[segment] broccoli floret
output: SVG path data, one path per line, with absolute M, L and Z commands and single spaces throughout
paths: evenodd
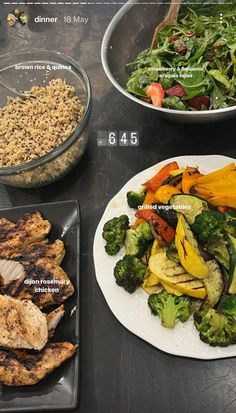
M 148 241 L 152 241 L 154 238 L 153 234 L 151 230 L 151 228 L 148 222 L 143 222 L 137 227 L 136 232 L 137 236 L 142 236 Z
M 128 255 L 133 255 L 138 257 L 139 258 L 143 256 L 147 250 L 150 244 L 150 241 L 154 238 L 149 224 L 147 222 L 143 222 L 138 226 L 136 230 L 134 230 L 130 229 L 126 231 L 125 243 L 126 253 Z
M 129 191 L 127 194 L 127 200 L 129 207 L 134 209 L 138 209 L 139 206 L 143 205 L 144 200 L 145 198 L 146 190 L 147 189 L 143 188 L 141 190 L 137 192 L 133 191 Z
M 210 254 L 227 270 L 229 269 L 230 262 L 230 258 L 225 239 L 219 236 L 214 236 L 209 237 L 205 246 L 206 251 Z
M 196 216 L 194 223 L 192 224 L 192 228 L 195 233 L 197 236 L 199 241 L 205 244 L 210 236 L 214 235 L 215 236 L 223 236 L 222 229 L 223 231 L 223 224 L 225 220 L 225 216 L 223 213 L 216 211 L 205 211 L 200 214 Z
M 178 319 L 182 322 L 187 321 L 190 315 L 190 311 L 191 301 L 188 297 L 185 296 L 177 297 L 164 291 L 159 292 L 161 293 L 149 295 L 148 304 L 150 308 L 153 315 L 161 317 L 160 318 L 163 326 L 169 328 L 173 328 L 175 325 Z
M 125 255 L 122 259 L 117 262 L 114 270 L 114 274 L 117 284 L 125 289 L 127 292 L 132 293 L 142 284 L 147 267 L 143 262 L 136 257 L 131 255 Z
M 218 305 L 217 309 L 222 313 L 228 316 L 230 316 L 234 318 L 236 321 L 236 295 L 223 295 Z
M 180 261 L 177 249 L 175 244 L 175 240 L 172 240 L 167 249 L 166 254 L 169 259 L 174 262 L 178 264 L 180 263 Z
M 135 230 L 130 229 L 126 231 L 125 243 L 126 253 L 128 255 L 133 255 L 139 257 L 139 258 L 143 256 L 148 248 L 149 244 L 149 242 L 143 237 L 138 237 Z
M 194 323 L 196 327 L 200 334 L 200 338 L 203 342 L 207 343 L 212 346 L 216 346 L 225 347 L 230 345 L 236 343 L 236 323 L 233 318 L 219 312 L 213 308 L 209 308 L 195 313 L 194 318 Z
M 129 227 L 129 220 L 127 216 L 125 215 L 121 215 L 120 217 L 116 217 L 106 222 L 103 228 L 103 232 L 102 235 L 104 239 L 105 239 L 107 243 L 105 247 L 107 254 L 111 255 L 115 255 L 120 249 L 124 242 L 126 231 Z
M 235 211 L 230 209 L 225 214 L 226 220 L 224 223 L 224 227 L 225 231 L 234 237 L 236 237 L 236 213 Z

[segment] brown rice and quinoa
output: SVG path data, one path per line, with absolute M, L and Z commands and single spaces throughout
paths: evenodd
M 28 98 L 24 100 L 20 98 L 9 98 L 6 106 L 0 109 L 0 167 L 10 167 L 32 161 L 46 154 L 57 147 L 66 140 L 81 120 L 84 113 L 84 108 L 76 94 L 74 88 L 61 79 L 55 79 L 50 82 L 48 86 L 44 87 L 40 86 L 34 86 L 29 92 L 35 96 L 34 98 Z

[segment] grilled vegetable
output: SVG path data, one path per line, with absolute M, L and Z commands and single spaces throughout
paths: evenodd
M 176 211 L 175 211 L 168 206 L 170 205 L 166 205 L 154 204 L 153 207 L 156 213 L 166 221 L 167 221 L 170 226 L 175 230 L 178 222 L 178 219 Z
M 196 216 L 209 209 L 208 203 L 204 200 L 192 195 L 181 194 L 179 195 L 173 195 L 170 200 L 170 204 L 172 205 L 173 209 L 180 213 L 182 213 L 185 217 L 187 221 L 191 226 L 195 220 Z
M 213 236 L 209 237 L 205 246 L 206 251 L 213 256 L 216 260 L 218 262 L 227 270 L 229 269 L 230 263 L 230 258 L 228 250 L 227 244 L 224 237 L 222 237 L 211 235 Z
M 169 328 L 174 328 L 175 325 L 178 319 L 182 322 L 187 321 L 190 315 L 190 308 L 191 302 L 188 297 L 177 297 L 164 291 L 157 294 L 151 294 L 148 300 L 148 304 L 150 308 L 153 315 L 161 317 L 160 318 L 163 326 Z
M 229 290 L 229 294 L 236 294 L 236 238 L 235 238 L 230 235 L 227 236 L 228 249 L 230 258 L 229 275 L 229 279 L 230 285 Z
M 230 316 L 234 318 L 236 321 L 236 295 L 223 295 L 217 307 L 218 311 L 228 316 Z
M 174 239 L 175 235 L 175 231 L 169 226 L 167 222 L 160 217 L 154 212 L 150 210 L 146 209 L 148 210 L 143 209 L 138 211 L 137 210 L 136 217 L 141 218 L 142 218 L 146 221 L 149 222 L 154 232 L 154 231 L 161 236 L 166 243 L 169 243 Z
M 224 281 L 223 276 L 219 267 L 219 266 L 215 260 L 213 260 L 206 262 L 206 266 L 207 265 L 209 270 L 208 277 L 203 282 L 206 289 L 207 294 L 206 298 L 204 302 L 204 307 L 215 307 L 215 306 L 218 302 L 223 292 L 224 286 Z
M 166 251 L 166 254 L 169 259 L 178 264 L 180 264 L 180 261 L 177 249 L 175 243 L 174 239 L 169 245 Z
M 202 281 L 197 279 L 186 272 L 182 266 L 177 264 L 172 261 L 168 259 L 165 252 L 163 252 L 150 257 L 149 262 L 149 268 L 152 273 L 156 274 L 161 283 L 164 283 L 184 294 L 193 297 L 204 299 L 206 295 L 206 290 Z
M 197 243 L 189 226 L 183 215 L 179 214 L 177 227 L 176 232 L 175 243 L 178 253 L 180 261 L 182 265 L 188 273 L 192 275 L 197 278 L 203 279 L 208 276 L 208 268 L 201 256 L 198 247 Z
M 167 293 L 168 292 L 170 294 L 174 295 L 178 297 L 182 296 L 184 294 L 182 293 L 175 288 L 167 284 L 162 281 L 161 284 Z
M 130 229 L 126 230 L 126 235 L 124 243 L 125 244 L 126 252 L 127 255 L 133 255 L 138 257 L 141 258 L 145 253 L 147 251 L 151 241 L 154 239 L 150 226 L 147 222 L 142 222 L 138 227 L 136 230 Z
M 200 338 L 203 342 L 207 343 L 212 346 L 226 347 L 232 344 L 236 344 L 236 323 L 233 318 L 219 312 L 213 308 L 209 308 L 198 312 L 194 314 L 194 322 L 195 326 L 199 332 Z
M 129 191 L 127 194 L 127 202 L 129 207 L 134 209 L 138 209 L 139 207 L 139 206 L 143 205 L 145 198 L 146 193 L 146 189 L 142 188 L 141 190 L 137 192 L 133 191 Z
M 150 287 L 152 287 L 159 284 L 160 282 L 158 278 L 155 274 L 151 273 L 150 274 L 144 281 L 145 285 L 145 286 Z
M 115 255 L 120 249 L 124 242 L 126 231 L 129 227 L 129 220 L 127 216 L 126 215 L 122 215 L 119 217 L 115 217 L 104 224 L 102 236 L 106 241 L 105 249 L 108 255 Z
M 117 262 L 114 270 L 114 274 L 117 284 L 125 289 L 128 293 L 133 293 L 142 283 L 146 272 L 147 266 L 140 261 L 137 257 L 126 255 L 122 259 Z
M 222 229 L 223 231 L 223 226 L 225 219 L 226 219 L 224 214 L 218 211 L 206 211 L 198 215 L 197 215 L 193 224 L 192 223 L 192 228 L 194 232 L 197 236 L 199 241 L 203 243 L 204 244 L 206 243 L 210 236 L 219 236 L 219 237 L 223 236 Z
M 200 177 L 197 181 L 193 188 L 195 194 L 205 199 L 209 200 L 210 203 L 215 206 L 226 206 L 234 208 L 236 207 L 236 196 L 232 188 L 236 188 L 236 167 L 233 162 L 225 167 L 207 175 Z
M 156 200 L 161 203 L 163 204 L 167 204 L 172 196 L 172 195 L 176 194 L 180 194 L 181 191 L 180 191 L 176 188 L 173 186 L 169 184 L 165 184 L 167 185 L 163 185 L 156 191 L 155 196 Z
M 177 162 L 173 161 L 175 162 L 171 162 L 160 169 L 154 177 L 153 177 L 144 184 L 145 188 L 152 190 L 154 192 L 156 192 L 158 188 L 162 185 L 163 181 L 169 177 L 170 176 L 170 172 L 175 170 L 179 168 Z
M 233 210 L 228 210 L 225 214 L 226 219 L 224 223 L 224 227 L 225 231 L 234 237 L 236 237 L 236 212 Z

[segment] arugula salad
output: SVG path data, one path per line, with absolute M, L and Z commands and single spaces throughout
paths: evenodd
M 236 167 L 235 163 L 231 163 L 220 169 L 205 175 L 195 166 L 181 167 L 174 161 L 167 164 L 137 190 L 129 191 L 127 195 L 127 204 L 134 212 L 135 217 L 132 223 L 126 214 L 111 219 L 105 223 L 102 234 L 105 250 L 108 255 L 114 256 L 122 249 L 124 256 L 114 266 L 114 276 L 116 284 L 132 295 L 138 288 L 143 288 L 148 294 L 147 303 L 153 316 L 160 318 L 163 327 L 173 329 L 177 323 L 184 323 L 193 315 L 192 319 L 202 341 L 212 346 L 225 347 L 236 343 Z
M 205 110 L 210 110 L 230 107 L 236 105 L 236 4 L 234 0 L 232 5 L 228 7 L 224 4 L 223 13 L 218 12 L 209 16 L 199 13 L 195 10 L 185 7 L 185 12 L 181 14 L 177 25 L 169 25 L 158 31 L 156 42 L 156 48 L 143 50 L 135 60 L 127 64 L 126 67 L 130 74 L 126 86 L 126 90 L 133 95 L 155 106 L 184 111 Z

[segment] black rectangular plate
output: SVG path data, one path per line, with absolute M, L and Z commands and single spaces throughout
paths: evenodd
M 4 217 L 15 222 L 26 213 L 34 211 L 40 211 L 44 218 L 48 219 L 52 225 L 52 229 L 49 235 L 50 242 L 60 238 L 65 244 L 66 254 L 61 266 L 67 273 L 75 288 L 74 294 L 65 303 L 65 314 L 58 326 L 52 341 L 67 341 L 79 344 L 79 285 L 80 277 L 79 268 L 80 230 L 80 218 L 79 207 L 77 201 L 65 201 L 9 208 L 7 209 L 0 209 L 0 218 Z M 0 412 L 14 412 L 27 411 L 29 412 L 51 410 L 70 410 L 77 407 L 79 400 L 79 359 L 78 350 L 75 356 L 53 372 L 49 376 L 39 383 L 33 386 L 17 387 L 0 386 Z M 71 317 L 70 313 L 76 304 L 76 310 Z

